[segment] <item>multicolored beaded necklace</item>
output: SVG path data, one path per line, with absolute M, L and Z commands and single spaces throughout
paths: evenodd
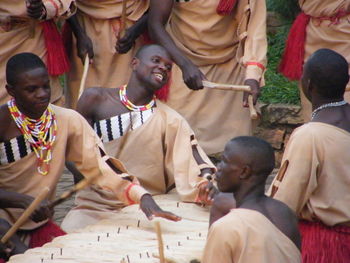
M 52 146 L 55 141 L 57 133 L 57 123 L 55 115 L 50 105 L 48 107 L 39 119 L 31 119 L 26 116 L 20 112 L 16 104 L 15 99 L 12 99 L 7 102 L 9 110 L 13 119 L 23 135 L 25 139 L 29 142 L 35 153 L 38 161 L 37 166 L 38 172 L 43 175 L 47 175 L 50 167 L 49 163 L 52 158 Z
M 133 104 L 127 97 L 126 93 L 126 89 L 127 85 L 124 85 L 119 88 L 119 93 L 120 99 L 124 106 L 126 106 L 129 110 L 134 111 L 143 111 L 147 110 L 151 108 L 155 105 L 155 95 L 153 98 L 148 104 L 138 106 Z

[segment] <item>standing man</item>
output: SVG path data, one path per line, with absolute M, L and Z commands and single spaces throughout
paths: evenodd
M 83 64 L 87 53 L 90 58 L 90 65 L 85 86 L 90 87 L 114 88 L 124 84 L 128 81 L 131 73 L 129 65 L 138 47 L 141 45 L 142 39 L 139 37 L 147 26 L 147 14 L 145 14 L 149 6 L 149 0 L 127 0 L 126 7 L 125 36 L 121 37 L 121 20 L 122 12 L 123 0 L 77 0 L 76 2 L 78 9 L 76 14 L 69 22 L 75 36 L 72 49 L 71 58 L 71 69 L 69 73 L 67 82 L 68 88 L 69 106 L 75 108 L 78 99 L 80 82 L 83 72 Z
M 304 263 L 342 263 L 349 262 L 350 254 L 350 166 L 350 106 L 344 99 L 344 91 L 349 80 L 348 63 L 340 54 L 328 49 L 321 49 L 311 55 L 304 67 L 302 79 L 302 87 L 305 95 L 311 102 L 313 111 L 310 122 L 300 127 L 294 131 L 286 147 L 282 161 L 282 167 L 274 180 L 270 189 L 271 196 L 287 204 L 291 209 L 295 211 L 300 221 L 299 225 L 302 236 L 302 254 Z
M 172 70 L 172 83 L 167 104 L 185 117 L 197 136 L 200 144 L 208 155 L 222 152 L 225 144 L 230 138 L 240 135 L 248 135 L 252 133 L 252 123 L 250 119 L 247 99 L 248 93 L 233 92 L 203 89 L 202 81 L 206 79 L 214 82 L 234 84 L 245 84 L 250 86 L 255 104 L 260 92 L 260 87 L 264 85 L 263 74 L 265 70 L 267 45 L 266 34 L 266 11 L 265 0 L 241 0 L 235 1 L 219 0 L 192 0 L 188 1 L 176 0 L 151 0 L 149 20 L 149 31 L 153 39 L 167 49 L 177 65 Z M 220 133 L 216 132 L 220 126 Z
M 121 162 L 106 155 L 101 141 L 83 117 L 75 111 L 63 108 L 50 104 L 50 83 L 46 67 L 39 57 L 31 53 L 20 53 L 9 60 L 6 67 L 7 91 L 12 97 L 7 103 L 0 106 L 0 214 L 0 231 L 1 237 L 30 204 L 43 188 L 48 187 L 50 191 L 48 197 L 49 201 L 53 200 L 58 181 L 63 171 L 66 160 L 74 163 L 79 171 L 87 178 L 94 178 L 95 187 L 100 187 L 110 192 L 119 200 L 127 204 L 138 203 L 148 218 L 155 216 L 167 217 L 172 220 L 180 220 L 177 216 L 161 210 L 154 201 L 150 194 L 141 187 L 135 177 L 129 175 Z M 39 246 L 52 240 L 57 234 L 62 232 L 54 223 L 49 220 L 51 214 L 48 208 L 48 202 L 44 202 L 33 214 L 31 219 L 24 224 L 18 233 L 22 237 L 21 242 L 16 235 L 10 240 L 22 251 L 15 250 L 11 253 L 20 253 L 27 248 L 28 243 L 23 245 L 22 240 L 27 240 L 33 246 Z M 39 245 L 32 239 L 42 241 Z
M 267 142 L 255 137 L 242 136 L 235 138 L 228 142 L 219 165 L 216 179 L 220 191 L 233 194 L 237 204 L 237 208 L 233 209 L 226 215 L 218 220 L 210 227 L 202 261 L 204 263 L 212 263 L 216 262 L 225 263 L 245 263 L 249 262 L 260 263 L 276 262 L 291 263 L 300 263 L 300 237 L 297 226 L 297 218 L 291 209 L 281 202 L 264 195 L 266 179 L 274 167 L 274 153 L 272 147 Z
M 347 61 L 350 66 L 350 52 L 349 54 L 350 44 L 349 38 L 350 30 L 350 0 L 338 1 L 340 0 L 299 0 L 299 5 L 302 11 L 296 19 L 291 29 L 286 45 L 285 53 L 280 66 L 280 71 L 288 78 L 296 80 L 300 80 L 302 73 L 302 68 L 305 61 L 317 50 L 323 48 L 331 49 L 341 54 Z M 306 122 L 310 120 L 311 112 L 311 104 L 302 92 L 301 83 L 299 83 L 303 118 Z M 350 82 L 347 85 L 347 91 L 344 96 L 347 101 L 350 102 Z
M 68 62 L 60 35 L 53 20 L 59 18 L 68 18 L 75 12 L 76 8 L 73 0 L 2 0 L 0 6 L 0 101 L 0 105 L 4 104 L 10 98 L 5 88 L 6 83 L 5 74 L 5 66 L 10 57 L 17 53 L 24 52 L 32 52 L 39 56 L 44 61 L 48 68 L 52 90 L 51 102 L 60 105 L 64 105 L 63 88 L 59 82 L 58 76 L 68 71 Z

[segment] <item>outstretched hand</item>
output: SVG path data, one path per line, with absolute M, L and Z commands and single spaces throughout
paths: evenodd
M 246 85 L 250 86 L 251 91 L 250 93 L 246 92 L 244 92 L 243 97 L 243 107 L 249 107 L 248 98 L 249 95 L 252 95 L 253 97 L 253 104 L 255 105 L 259 96 L 260 96 L 260 86 L 258 81 L 254 79 L 247 79 L 246 81 L 245 79 L 244 85 Z
M 203 89 L 203 85 L 202 81 L 207 79 L 206 78 L 205 75 L 199 70 L 197 66 L 195 66 L 191 61 L 184 66 L 182 68 L 183 79 L 188 88 L 195 90 Z
M 42 16 L 45 14 L 46 10 L 42 1 L 43 0 L 26 0 L 27 13 L 29 17 L 36 19 L 41 19 L 46 18 Z
M 164 211 L 158 206 L 150 194 L 146 194 L 141 197 L 140 207 L 141 209 L 145 214 L 148 219 L 151 220 L 155 217 L 160 217 L 173 221 L 178 221 L 182 218 L 170 212 Z

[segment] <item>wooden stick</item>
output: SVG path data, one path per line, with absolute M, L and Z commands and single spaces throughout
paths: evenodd
M 153 224 L 155 224 L 155 228 L 157 236 L 158 244 L 158 249 L 159 253 L 160 263 L 166 263 L 164 253 L 164 244 L 163 242 L 161 228 L 160 223 L 161 222 L 157 221 Z
M 258 118 L 258 115 L 256 110 L 254 106 L 253 99 L 252 95 L 249 95 L 248 97 L 248 101 L 250 113 L 251 120 L 252 119 L 254 120 Z
M 47 187 L 45 187 L 27 208 L 14 224 L 12 226 L 1 239 L 1 243 L 5 244 L 17 231 L 27 220 L 35 210 L 47 196 L 51 190 Z
M 278 172 L 276 179 L 276 181 L 279 185 L 281 183 L 283 179 L 289 165 L 289 161 L 287 159 L 282 165 Z M 271 197 L 273 198 L 278 189 L 278 185 L 273 184 L 270 196 Z
M 121 38 L 125 35 L 126 27 L 126 6 L 127 0 L 123 0 L 122 5 L 121 23 L 121 24 L 118 36 L 119 40 Z
M 85 59 L 84 64 L 84 68 L 82 77 L 80 85 L 78 99 L 79 99 L 82 94 L 84 90 L 85 85 L 88 71 L 89 67 L 89 57 L 87 53 Z
M 65 192 L 58 198 L 53 201 L 49 206 L 50 208 L 54 208 L 55 206 L 60 204 L 66 200 L 70 197 L 75 193 L 83 189 L 89 185 L 93 183 L 97 176 L 93 176 L 93 177 L 83 179 L 78 183 L 71 189 Z
M 202 81 L 204 87 L 215 89 L 224 90 L 241 91 L 250 92 L 250 86 L 246 85 L 236 85 L 226 84 L 216 83 L 208 81 Z

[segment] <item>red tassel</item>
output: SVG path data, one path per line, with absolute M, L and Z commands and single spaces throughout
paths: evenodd
M 62 32 L 61 30 L 63 44 L 65 48 L 67 56 L 69 57 L 71 56 L 71 52 L 73 47 L 73 37 L 72 30 L 69 24 L 70 23 L 65 22 L 62 28 Z
M 63 74 L 69 70 L 69 63 L 64 47 L 63 43 L 62 38 L 58 30 L 56 25 L 53 20 L 49 20 L 41 23 L 43 30 L 45 42 L 47 53 L 47 66 L 49 74 L 55 76 Z
M 65 235 L 66 233 L 57 225 L 51 221 L 48 221 L 47 223 L 37 229 L 33 231 L 29 244 L 30 249 L 31 248 L 40 247 L 47 243 L 52 241 L 55 237 Z
M 151 44 L 155 44 L 155 43 L 151 38 L 148 32 L 148 28 L 147 30 L 146 28 L 142 35 L 142 44 L 145 45 Z
M 326 226 L 321 223 L 317 222 L 299 221 L 299 227 L 302 238 L 302 263 L 348 263 L 350 259 L 350 227 L 344 226 L 340 226 L 330 227 Z
M 286 46 L 284 54 L 281 62 L 279 66 L 279 70 L 283 75 L 292 80 L 299 80 L 301 77 L 303 68 L 305 51 L 306 29 L 311 17 L 302 12 L 298 16 L 294 22 L 291 28 L 286 42 Z
M 222 15 L 229 15 L 232 11 L 233 9 L 236 5 L 237 4 L 237 0 L 220 0 L 216 10 L 217 14 Z
M 0 263 L 6 263 L 5 260 L 1 259 L 0 258 Z

